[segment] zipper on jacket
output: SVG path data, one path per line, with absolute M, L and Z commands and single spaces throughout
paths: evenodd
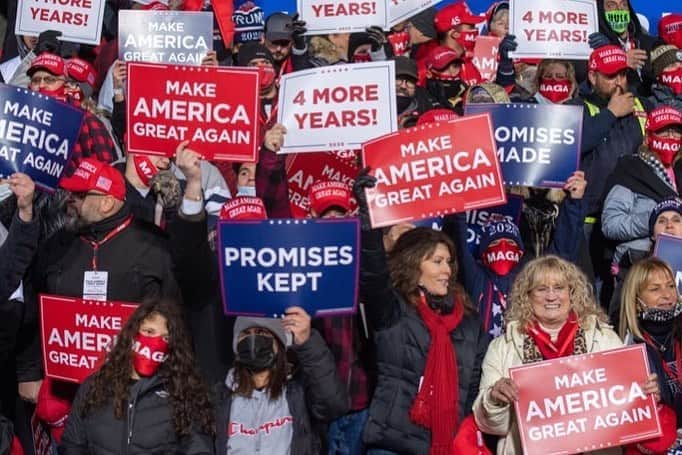
M 133 425 L 134 411 L 135 401 L 133 401 L 128 403 L 127 418 L 127 422 L 128 426 L 127 431 L 127 446 L 126 450 L 130 446 L 133 434 Z

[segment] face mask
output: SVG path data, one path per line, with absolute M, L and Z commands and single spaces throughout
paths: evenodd
M 153 337 L 144 335 L 137 333 L 134 338 L 133 349 L 133 365 L 136 372 L 141 376 L 146 377 L 154 375 L 160 366 L 167 358 L 168 344 L 161 336 L 155 336 Z
M 393 33 L 388 35 L 388 40 L 391 45 L 393 52 L 395 56 L 402 56 L 407 54 L 409 50 L 410 38 L 409 33 L 405 31 Z
M 659 137 L 652 135 L 648 137 L 648 144 L 650 149 L 660 160 L 664 166 L 669 167 L 680 149 L 680 139 Z
M 556 80 L 544 78 L 540 79 L 539 93 L 544 97 L 556 104 L 562 102 L 570 97 L 570 90 L 571 84 L 568 79 L 562 80 Z
M 500 276 L 506 276 L 519 262 L 523 253 L 523 252 L 515 243 L 507 239 L 502 239 L 497 245 L 488 247 L 483 254 L 483 262 L 487 267 Z
M 250 334 L 237 343 L 237 357 L 236 362 L 255 372 L 263 371 L 274 365 L 276 357 L 273 345 L 273 337 L 264 335 Z
M 682 301 L 678 301 L 671 309 L 667 309 L 645 308 L 639 312 L 639 318 L 646 321 L 661 322 L 665 322 L 670 321 L 678 317 L 682 312 Z M 638 301 L 643 308 L 644 306 L 642 302 L 638 297 Z
M 397 111 L 399 114 L 404 112 L 405 111 L 409 108 L 413 101 L 413 97 L 401 96 L 397 96 Z
M 261 91 L 267 90 L 274 84 L 276 77 L 276 73 L 274 68 L 270 66 L 259 66 L 260 73 L 259 86 Z
M 256 197 L 256 190 L 255 186 L 237 186 L 237 196 L 251 196 Z
M 629 25 L 630 21 L 630 14 L 629 10 L 613 10 L 605 13 L 606 20 L 610 28 L 616 33 L 620 35 L 626 31 Z
M 468 86 L 464 82 L 459 79 L 447 80 L 428 79 L 427 82 L 427 90 L 445 107 L 455 107 L 460 101 Z
M 368 53 L 362 52 L 364 53 L 358 53 L 353 55 L 353 60 L 352 58 L 353 63 L 357 63 L 370 62 L 372 61 L 371 57 L 372 56 Z
M 60 88 L 53 90 L 49 90 L 45 88 L 39 89 L 39 93 L 43 95 L 58 99 L 60 101 L 65 102 L 66 100 L 65 86 L 63 84 Z
M 143 155 L 133 155 L 133 161 L 136 172 L 142 183 L 149 188 L 151 179 L 158 173 L 158 169 L 156 167 L 148 157 Z
M 668 70 L 662 72 L 659 77 L 659 81 L 663 84 L 671 88 L 674 94 L 678 97 L 682 92 L 682 67 L 676 69 Z
M 463 46 L 465 50 L 469 52 L 473 52 L 478 34 L 479 34 L 478 30 L 469 30 L 460 32 L 459 36 L 456 41 Z
M 78 87 L 72 87 L 64 86 L 64 94 L 65 98 L 70 98 L 77 107 L 80 107 L 81 103 L 85 98 L 83 91 Z

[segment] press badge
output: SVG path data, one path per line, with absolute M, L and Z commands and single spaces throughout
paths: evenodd
M 107 300 L 108 271 L 84 271 L 83 294 L 83 299 L 90 300 L 96 300 L 103 301 Z

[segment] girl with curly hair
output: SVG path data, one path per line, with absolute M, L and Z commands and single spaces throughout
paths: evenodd
M 61 453 L 67 455 L 124 453 L 130 454 L 213 454 L 214 417 L 208 391 L 196 369 L 188 335 L 179 309 L 173 301 L 153 300 L 141 304 L 127 321 L 102 367 L 84 382 L 77 394 L 62 440 Z
M 473 406 L 475 419 L 480 429 L 486 433 L 500 436 L 497 446 L 497 454 L 522 454 L 520 438 L 512 404 L 518 398 L 518 386 L 509 378 L 509 368 L 519 365 L 616 348 L 624 345 L 619 337 L 607 323 L 606 315 L 596 304 L 591 285 L 585 275 L 572 263 L 553 255 L 548 255 L 530 261 L 514 280 L 510 295 L 510 307 L 506 313 L 507 323 L 505 334 L 492 341 L 485 356 L 479 394 Z M 655 374 L 642 379 L 644 392 L 658 394 L 658 384 Z M 622 453 L 620 448 L 601 451 L 595 453 Z

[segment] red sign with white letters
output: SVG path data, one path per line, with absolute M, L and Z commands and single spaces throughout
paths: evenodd
M 493 36 L 480 36 L 476 38 L 476 43 L 474 48 L 473 63 L 479 71 L 484 82 L 494 82 L 497 74 L 498 61 L 499 45 L 501 41 L 501 38 Z
M 494 141 L 490 117 L 485 114 L 466 117 L 443 123 L 429 123 L 390 134 L 363 144 L 362 154 L 364 165 L 371 168 L 370 174 L 377 178 L 376 188 L 366 189 L 372 227 L 379 227 L 479 208 L 494 206 L 507 203 Z
M 41 333 L 44 369 L 46 376 L 61 380 L 80 383 L 100 367 L 109 349 L 115 344 L 115 339 L 127 320 L 136 308 L 136 304 L 117 302 L 84 300 L 77 298 L 49 295 L 40 295 Z
M 173 157 L 179 143 L 188 140 L 189 148 L 199 153 L 207 160 L 222 160 L 244 162 L 256 162 L 260 143 L 258 131 L 260 102 L 259 97 L 259 74 L 256 68 L 237 68 L 178 66 L 143 63 L 128 63 L 127 106 L 127 144 L 128 152 Z
M 571 454 L 616 447 L 660 436 L 661 430 L 654 395 L 645 395 L 641 388 L 647 377 L 649 370 L 644 345 L 640 344 L 632 346 L 587 354 L 572 356 L 511 368 L 510 376 L 519 388 L 518 400 L 516 404 L 516 417 L 525 454 Z

